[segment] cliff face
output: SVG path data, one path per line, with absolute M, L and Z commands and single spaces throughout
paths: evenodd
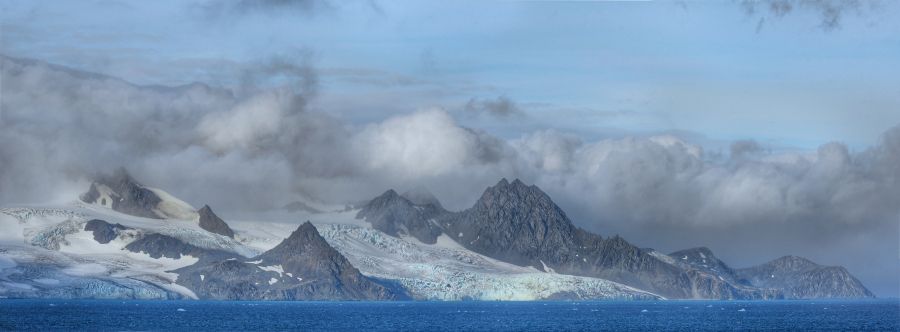
M 203 299 L 238 300 L 381 300 L 400 299 L 405 296 L 364 276 L 322 238 L 311 223 L 306 222 L 276 247 L 252 259 L 228 259 L 209 262 L 205 264 L 200 263 L 177 270 L 179 274 L 178 283 L 190 289 Z
M 783 290 L 786 298 L 799 299 L 828 298 L 871 298 L 875 296 L 843 267 L 835 266 L 822 266 L 802 257 L 792 256 L 785 256 L 764 264 L 748 268 L 735 270 L 736 275 L 757 287 L 779 289 Z

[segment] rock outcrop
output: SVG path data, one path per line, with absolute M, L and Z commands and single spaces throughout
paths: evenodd
M 154 233 L 146 234 L 125 246 L 125 249 L 137 253 L 143 253 L 147 254 L 153 258 L 159 258 L 163 257 L 175 259 L 179 259 L 183 256 L 190 256 L 204 260 L 209 260 L 238 257 L 236 254 L 230 253 L 224 251 L 214 250 L 198 247 L 171 236 Z
M 784 298 L 783 291 L 779 289 L 759 288 L 755 287 L 747 281 L 739 278 L 735 274 L 733 269 L 724 262 L 718 259 L 711 250 L 705 247 L 699 247 L 677 251 L 669 254 L 671 263 L 685 269 L 693 281 L 692 292 L 692 297 L 697 298 L 757 300 L 766 299 L 779 299 Z
M 91 185 L 90 190 L 79 198 L 86 203 L 102 205 L 123 213 L 148 218 L 161 219 L 165 217 L 156 212 L 156 208 L 163 200 L 152 191 L 146 188 L 132 178 L 124 168 L 120 168 L 111 175 L 107 176 L 99 176 Z
M 871 298 L 875 296 L 843 267 L 835 266 L 822 266 L 802 257 L 792 256 L 785 256 L 764 264 L 748 268 L 734 270 L 737 276 L 747 281 L 756 287 L 783 290 L 785 298 L 796 299 L 835 298 Z
M 404 295 L 361 274 L 350 262 L 323 239 L 311 223 L 306 222 L 274 248 L 252 259 L 228 259 L 189 266 L 175 271 L 179 274 L 178 283 L 192 290 L 202 299 L 235 300 L 380 300 L 403 299 Z
M 473 207 L 459 213 L 445 215 L 437 220 L 449 236 L 468 249 L 490 257 L 522 266 L 532 266 L 543 271 L 602 278 L 619 282 L 671 298 L 691 298 L 691 279 L 682 269 L 664 262 L 617 236 L 605 239 L 600 236 L 575 227 L 566 215 L 545 193 L 535 186 L 528 186 L 517 179 L 510 183 L 504 178 L 496 185 L 487 189 Z
M 227 223 L 216 215 L 208 205 L 203 205 L 205 206 L 198 211 L 199 217 L 199 226 L 203 229 L 207 231 L 225 236 L 230 238 L 234 238 L 234 232 L 227 224 Z
M 409 235 L 414 237 L 423 243 L 434 244 L 442 232 L 440 227 L 433 221 L 438 217 L 446 213 L 439 203 L 435 204 L 430 203 L 416 204 L 404 197 L 399 195 L 393 190 L 389 190 L 363 206 L 355 218 L 364 219 L 376 229 L 392 236 Z
M 84 230 L 92 232 L 94 240 L 101 244 L 106 244 L 118 237 L 120 231 L 127 230 L 129 228 L 117 223 L 115 224 L 111 224 L 105 221 L 97 219 L 89 220 L 85 225 Z

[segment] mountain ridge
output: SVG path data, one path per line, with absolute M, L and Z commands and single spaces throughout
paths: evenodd
M 665 255 L 636 247 L 618 235 L 606 238 L 577 227 L 546 193 L 535 185 L 527 185 L 519 179 L 509 180 L 502 178 L 496 185 L 486 188 L 479 199 L 469 208 L 459 212 L 441 211 L 431 215 L 442 232 L 464 247 L 485 256 L 521 266 L 530 266 L 542 271 L 608 279 L 673 298 L 771 299 L 803 297 L 798 291 L 786 290 L 784 285 L 769 287 L 765 284 L 753 284 L 715 256 L 709 248 L 701 247 L 682 250 Z M 382 225 L 425 223 L 427 218 L 413 214 L 377 213 L 384 201 L 402 199 L 394 190 L 388 190 L 365 205 L 358 216 L 379 215 L 375 222 Z M 853 283 L 847 290 L 834 294 L 867 297 L 871 295 L 855 278 L 843 276 L 839 271 L 832 271 L 833 278 Z M 821 296 L 830 296 L 826 291 L 820 291 Z M 386 228 L 372 223 L 377 230 Z M 406 210 L 412 210 L 408 201 Z

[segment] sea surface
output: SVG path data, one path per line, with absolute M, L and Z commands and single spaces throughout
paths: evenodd
M 269 302 L 157 301 L 67 300 L 0 300 L 0 330 L 78 330 L 107 331 L 164 330 L 271 331 L 275 330 L 324 331 L 390 330 L 431 331 L 647 331 L 654 330 L 679 331 L 900 331 L 900 299 L 862 301 L 666 301 L 602 302 Z

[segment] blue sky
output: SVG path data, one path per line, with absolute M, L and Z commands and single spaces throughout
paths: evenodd
M 516 1 L 331 1 L 327 0 L 65 1 L 0 1 L 0 54 L 0 90 L 0 203 L 36 203 L 52 197 L 76 198 L 86 177 L 121 166 L 149 184 L 163 188 L 196 206 L 210 204 L 226 219 L 276 209 L 299 199 L 342 205 L 364 201 L 387 190 L 426 186 L 450 209 L 464 209 L 500 178 L 520 178 L 545 190 L 579 226 L 606 236 L 619 233 L 634 244 L 670 251 L 704 245 L 735 266 L 751 266 L 785 254 L 798 254 L 824 264 L 846 266 L 878 295 L 897 295 L 900 203 L 900 22 L 900 1 L 783 0 L 684 2 Z M 47 65 L 43 62 L 122 78 L 140 87 Z M 162 88 L 197 82 L 224 89 Z
M 483 2 L 328 2 L 304 1 L 299 6 L 276 6 L 272 9 L 239 7 L 236 1 L 174 1 L 124 2 L 104 1 L 3 1 L 2 52 L 10 56 L 32 58 L 108 74 L 141 84 L 182 84 L 198 81 L 226 87 L 236 84 L 235 67 L 272 56 L 306 56 L 319 73 L 320 87 L 314 108 L 360 124 L 432 107 L 458 111 L 471 99 L 509 98 L 525 116 L 506 118 L 458 116 L 463 125 L 484 129 L 498 136 L 512 138 L 534 129 L 555 128 L 590 138 L 666 132 L 686 132 L 714 150 L 719 142 L 753 138 L 775 149 L 810 149 L 832 140 L 842 141 L 857 151 L 875 143 L 882 132 L 900 121 L 900 20 L 893 19 L 900 9 L 896 2 L 876 2 L 842 10 L 838 27 L 825 29 L 818 9 L 798 6 L 779 18 L 761 3 L 751 15 L 739 1 L 693 2 L 493 1 Z

